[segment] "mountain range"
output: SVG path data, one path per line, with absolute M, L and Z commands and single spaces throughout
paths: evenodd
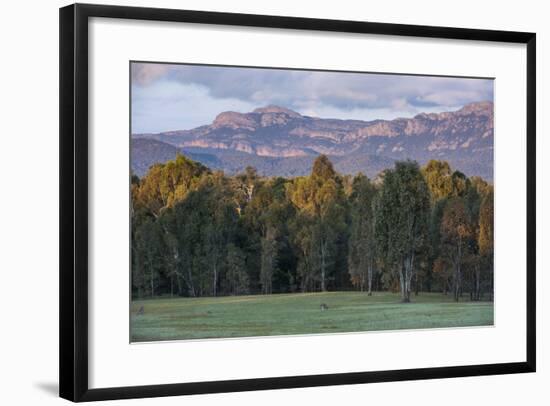
M 172 159 L 179 152 L 214 169 L 219 169 L 229 173 L 241 172 L 246 166 L 254 166 L 260 174 L 268 176 L 301 176 L 310 172 L 313 160 L 320 154 L 327 154 L 339 172 L 353 174 L 360 171 L 371 177 L 386 168 L 392 167 L 396 160 L 413 159 L 423 164 L 432 159 L 446 160 L 455 168 L 470 176 L 480 176 L 489 181 L 493 180 L 493 146 L 494 134 L 492 102 L 469 103 L 457 111 L 437 113 L 421 113 L 412 118 L 399 118 L 392 120 L 375 120 L 371 121 L 330 119 L 302 115 L 286 108 L 273 105 L 256 109 L 250 113 L 221 112 L 211 124 L 188 130 L 171 131 L 153 134 L 132 134 L 132 171 L 141 177 L 152 164 Z

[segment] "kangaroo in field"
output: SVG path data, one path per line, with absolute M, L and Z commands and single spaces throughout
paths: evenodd
M 137 314 L 138 315 L 143 315 L 144 313 L 144 306 L 141 306 L 138 311 Z
M 327 309 L 329 308 L 327 304 L 323 303 L 321 303 L 320 308 L 321 311 L 329 310 Z

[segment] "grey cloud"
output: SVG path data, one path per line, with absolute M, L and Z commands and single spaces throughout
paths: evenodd
M 152 63 L 132 63 L 131 66 L 132 78 L 132 82 L 138 85 L 143 86 L 149 85 L 157 79 L 162 77 L 170 71 L 171 65 L 158 64 Z
M 473 101 L 493 100 L 493 80 L 395 75 L 306 71 L 274 69 L 219 67 L 211 66 L 152 64 L 147 63 L 132 65 L 132 77 L 136 86 L 146 87 L 159 80 L 175 81 L 187 85 L 193 84 L 205 87 L 210 97 L 217 99 L 231 98 L 258 105 L 278 104 L 299 110 L 317 107 L 323 105 L 343 110 L 360 109 L 395 109 L 400 111 L 421 109 L 427 107 L 457 107 Z

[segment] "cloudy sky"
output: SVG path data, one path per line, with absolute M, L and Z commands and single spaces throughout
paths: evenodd
M 333 118 L 369 120 L 376 119 L 391 119 L 399 117 L 411 117 L 421 112 L 438 112 L 455 110 L 470 102 L 493 100 L 493 80 L 396 75 L 305 71 L 269 69 L 139 63 L 133 63 L 131 83 L 132 89 L 132 133 L 142 133 L 189 129 L 211 123 L 218 113 L 225 111 L 249 112 L 256 108 L 272 104 L 292 109 L 304 115 Z

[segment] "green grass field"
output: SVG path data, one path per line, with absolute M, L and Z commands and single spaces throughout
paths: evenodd
M 493 302 L 469 302 L 465 294 L 464 301 L 455 304 L 450 296 L 445 296 L 440 293 L 423 293 L 412 297 L 412 303 L 400 303 L 399 295 L 388 293 L 375 293 L 371 296 L 358 292 L 327 292 L 323 293 L 285 294 L 199 298 L 163 298 L 133 301 L 131 308 L 131 336 L 133 342 L 168 340 L 281 335 L 428 328 L 493 325 Z M 328 306 L 328 310 L 320 311 L 321 302 Z M 136 314 L 142 305 L 145 314 Z

